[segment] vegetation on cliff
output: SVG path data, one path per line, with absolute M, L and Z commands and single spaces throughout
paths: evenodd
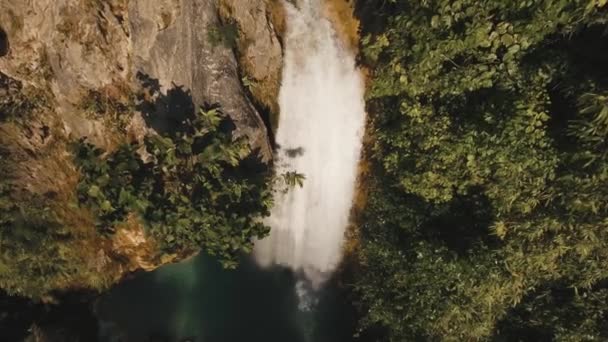
M 374 70 L 368 97 L 373 145 L 368 149 L 373 168 L 369 201 L 362 218 L 361 274 L 357 284 L 367 312 L 363 324 L 367 328 L 380 328 L 389 341 L 428 340 L 465 341 L 495 339 L 587 341 L 608 340 L 608 186 L 608 73 L 607 2 L 602 0 L 555 1 L 551 0 L 517 1 L 485 0 L 382 1 L 360 0 L 359 9 L 364 15 L 363 59 Z
M 144 145 L 136 143 L 122 145 L 109 154 L 83 140 L 75 145 L 76 162 L 83 176 L 78 188 L 80 202 L 92 207 L 97 217 L 97 225 L 101 232 L 111 234 L 117 224 L 124 222 L 129 214 L 136 214 L 142 218 L 151 234 L 157 239 L 166 253 L 179 253 L 185 250 L 195 251 L 202 247 L 207 253 L 218 256 L 226 267 L 235 267 L 239 252 L 251 252 L 253 245 L 253 239 L 265 236 L 269 230 L 259 219 L 268 215 L 272 200 L 269 174 L 261 164 L 252 158 L 249 146 L 243 138 L 234 140 L 230 132 L 232 123 L 217 109 L 210 109 L 185 120 L 179 129 L 166 136 L 152 135 L 146 137 Z
M 3 134 L 0 149 L 0 288 L 10 295 L 50 300 L 55 293 L 73 289 L 104 290 L 123 275 L 122 267 L 131 267 L 132 260 L 122 261 L 121 240 L 127 239 L 127 249 L 148 248 L 151 243 L 156 250 L 146 251 L 145 260 L 138 261 L 141 265 L 150 262 L 160 265 L 181 256 L 191 255 L 202 248 L 209 254 L 216 255 L 225 267 L 235 267 L 238 253 L 251 251 L 254 239 L 265 235 L 269 229 L 260 220 L 270 212 L 273 186 L 277 181 L 267 167 L 256 158 L 245 138 L 233 138 L 234 123 L 217 108 L 197 112 L 171 113 L 180 118 L 165 134 L 148 133 L 141 142 L 121 143 L 106 152 L 85 138 L 78 141 L 63 135 L 52 123 L 54 119 L 45 100 L 37 96 L 25 97 L 31 92 L 14 82 L 3 86 L 10 92 L 0 103 L 0 130 Z M 125 134 L 127 111 L 134 111 L 134 106 L 111 104 L 112 109 L 86 110 L 102 116 L 107 125 L 122 128 L 115 131 L 123 137 L 116 141 L 129 141 Z M 91 96 L 91 108 L 108 106 L 107 102 Z M 37 139 L 40 132 L 42 145 L 37 147 L 25 139 Z M 136 227 L 135 235 L 124 231 Z M 13 81 L 3 76 L 4 83 Z M 144 236 L 137 237 L 142 227 Z M 39 133 L 38 121 L 43 122 Z
M 27 158 L 37 158 L 39 153 L 55 157 L 57 163 L 61 163 L 61 158 L 54 154 L 61 143 L 51 144 L 40 151 L 31 151 L 32 146 L 16 139 L 17 133 L 26 130 L 31 138 L 35 136 L 37 127 L 33 124 L 47 109 L 48 101 L 42 93 L 31 88 L 24 88 L 21 83 L 11 79 L 0 73 L 0 90 L 4 93 L 0 103 L 0 288 L 9 294 L 39 299 L 50 294 L 51 291 L 67 287 L 72 280 L 81 279 L 90 275 L 90 270 L 79 249 L 80 244 L 73 242 L 83 239 L 82 230 L 69 224 L 65 209 L 68 204 L 63 195 L 55 191 L 39 192 L 31 190 L 40 184 L 20 182 L 20 176 L 40 167 Z M 43 125 L 41 134 L 47 138 L 50 134 L 51 127 Z M 91 282 L 99 284 L 103 283 L 103 274 L 96 277 L 90 277 Z M 63 173 L 54 175 L 61 183 Z M 46 168 L 44 172 L 53 172 L 59 170 Z M 41 157 L 37 162 L 48 165 Z M 45 187 L 54 187 L 51 183 Z

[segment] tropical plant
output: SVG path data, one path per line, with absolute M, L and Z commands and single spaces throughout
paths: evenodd
M 204 248 L 207 253 L 217 256 L 226 267 L 234 267 L 239 253 L 252 251 L 253 239 L 264 237 L 269 229 L 261 222 L 261 218 L 267 215 L 272 204 L 271 190 L 267 185 L 271 176 L 269 172 L 255 163 L 251 156 L 249 146 L 242 138 L 236 139 L 221 129 L 222 123 L 228 119 L 217 109 L 209 109 L 186 121 L 185 129 L 171 136 L 150 135 L 146 137 L 143 145 L 136 143 L 121 146 L 115 151 L 108 153 L 84 141 L 80 141 L 75 147 L 76 162 L 83 175 L 78 191 L 80 202 L 93 208 L 97 214 L 99 229 L 105 233 L 112 233 L 116 224 L 123 221 L 129 213 L 137 213 L 145 223 L 149 233 L 156 237 L 166 251 L 171 252 Z
M 540 336 L 568 340 L 607 340 L 606 308 L 601 305 L 608 277 L 607 259 L 608 223 L 608 161 L 606 153 L 606 106 L 608 45 L 603 28 L 608 19 L 606 1 L 498 1 L 448 0 L 379 2 L 359 1 L 371 18 L 364 21 L 363 57 L 374 73 L 367 97 L 373 142 L 369 154 L 375 171 L 370 178 L 370 198 L 361 219 L 362 245 L 360 256 L 363 267 L 357 287 L 365 302 L 363 328 L 383 328 L 389 341 L 426 340 L 483 340 L 513 336 L 523 340 Z M 534 316 L 538 321 L 522 323 Z

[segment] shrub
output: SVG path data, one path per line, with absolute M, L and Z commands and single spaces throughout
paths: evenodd
M 232 20 L 228 22 L 218 24 L 218 26 L 210 27 L 208 31 L 208 41 L 213 47 L 222 46 L 232 49 L 236 48 L 237 46 L 239 35 L 238 24 Z
M 233 139 L 232 135 L 221 128 L 227 119 L 215 108 L 206 111 L 202 110 L 193 118 L 187 120 L 183 130 L 171 136 L 150 135 L 146 137 L 144 145 L 136 143 L 121 146 L 115 151 L 107 153 L 82 140 L 75 145 L 76 162 L 82 173 L 82 179 L 78 187 L 79 201 L 93 208 L 98 218 L 97 225 L 102 233 L 112 233 L 114 226 L 125 219 L 128 213 L 137 213 L 145 223 L 149 233 L 156 237 L 166 251 L 171 252 L 204 248 L 206 252 L 217 256 L 226 267 L 235 267 L 238 253 L 252 251 L 253 239 L 263 237 L 270 230 L 261 222 L 261 218 L 269 214 L 272 198 L 270 186 L 271 174 L 254 161 L 248 144 L 242 139 Z

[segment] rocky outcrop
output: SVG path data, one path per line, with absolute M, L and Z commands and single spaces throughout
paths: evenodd
M 62 200 L 67 203 L 74 200 L 66 189 L 75 186 L 78 175 L 70 160 L 69 141 L 84 136 L 100 147 L 110 150 L 120 142 L 141 137 L 152 128 L 143 121 L 144 112 L 129 116 L 129 121 L 108 123 L 106 118 L 84 114 L 87 101 L 91 97 L 132 109 L 132 93 L 142 91 L 142 80 L 153 83 L 162 94 L 176 88 L 182 89 L 194 106 L 216 104 L 235 121 L 237 136 L 245 136 L 264 161 L 270 161 L 272 153 L 265 124 L 249 98 L 242 82 L 237 58 L 232 47 L 210 42 L 210 35 L 220 24 L 218 0 L 0 0 L 0 83 L 6 81 L 7 87 L 0 86 L 0 94 L 18 89 L 9 84 L 20 84 L 19 91 L 29 101 L 40 100 L 26 125 L 2 121 L 2 102 L 0 106 L 0 141 L 3 147 L 20 160 L 14 168 L 19 183 L 25 184 L 23 191 L 43 196 L 65 196 Z M 79 227 L 77 247 L 82 250 L 91 274 L 105 274 L 104 280 L 112 282 L 137 269 L 151 270 L 162 264 L 187 257 L 193 251 L 186 251 L 181 255 L 161 255 L 154 241 L 144 234 L 142 227 L 131 222 L 119 228 L 113 237 L 100 236 L 96 232 L 90 216 L 67 205 L 60 207 L 66 221 Z M 278 91 L 278 73 L 281 67 L 280 44 L 265 14 L 265 0 L 233 1 L 233 8 L 242 20 L 248 12 L 258 17 L 242 23 L 241 28 L 252 27 L 243 31 L 251 45 L 246 54 L 247 68 L 255 80 L 274 82 L 273 95 Z M 87 281 L 82 278 L 65 280 L 65 287 L 88 287 Z M 162 106 L 155 109 L 159 113 L 168 109 Z
M 67 129 L 78 135 L 105 136 L 103 127 L 93 122 L 85 124 L 73 119 L 74 108 L 89 89 L 102 89 L 116 83 L 135 83 L 135 76 L 139 71 L 158 81 L 164 90 L 176 85 L 189 90 L 196 106 L 205 103 L 219 104 L 235 120 L 238 134 L 247 136 L 254 148 L 259 150 L 266 161 L 272 157 L 264 123 L 245 94 L 238 72 L 238 65 L 233 52 L 229 47 L 215 46 L 209 42 L 209 30 L 219 25 L 215 0 L 114 0 L 108 1 L 86 0 L 44 0 L 22 1 L 0 0 L 0 30 L 6 33 L 3 45 L 11 48 L 0 60 L 0 71 L 36 87 L 50 89 L 57 102 L 57 109 L 66 120 Z M 275 68 L 280 68 L 280 60 L 273 60 Z M 265 60 L 263 68 L 268 68 L 269 62 Z M 262 35 L 262 40 L 267 40 L 269 35 Z M 254 42 L 256 36 L 248 36 Z
M 98 2 L 92 0 L 22 1 L 0 0 L 0 25 L 6 36 L 8 51 L 0 60 L 0 71 L 30 87 L 52 94 L 53 105 L 50 110 L 59 114 L 67 132 L 73 132 L 77 135 L 87 135 L 97 143 L 104 145 L 108 144 L 106 130 L 100 123 L 75 117 L 74 106 L 84 95 L 88 89 L 96 89 L 120 80 L 128 80 L 129 72 L 128 41 L 124 30 L 119 21 L 119 7 L 111 6 L 118 1 Z
M 258 150 L 267 161 L 271 158 L 271 150 L 265 125 L 260 116 L 246 95 L 239 75 L 237 61 L 231 47 L 213 43 L 210 38 L 211 32 L 220 26 L 217 9 L 215 1 L 185 0 L 132 0 L 129 4 L 129 19 L 131 31 L 133 69 L 159 80 L 162 89 L 167 90 L 175 85 L 184 87 L 190 91 L 195 105 L 206 103 L 221 105 L 223 110 L 233 118 L 237 126 L 237 133 L 248 137 L 253 148 Z M 251 38 L 265 40 L 267 36 L 260 36 Z M 254 3 L 260 1 L 246 1 L 245 3 Z
M 269 111 L 271 116 L 276 117 L 279 112 L 277 100 L 280 86 L 282 66 L 282 49 L 280 39 L 280 35 L 284 29 L 284 9 L 281 1 L 277 0 L 251 1 L 233 0 L 220 0 L 220 14 L 225 22 L 234 22 L 238 27 L 239 31 L 238 54 L 240 65 L 249 85 L 249 89 L 256 100 Z

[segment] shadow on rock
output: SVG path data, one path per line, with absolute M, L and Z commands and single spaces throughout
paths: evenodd
M 9 51 L 10 51 L 10 47 L 7 33 L 0 27 L 0 57 L 4 57 L 4 56 L 8 55 Z
M 198 115 L 197 108 L 190 91 L 182 86 L 174 85 L 164 93 L 161 90 L 160 84 L 158 80 L 140 72 L 136 75 L 144 91 L 139 97 L 139 105 L 135 108 L 141 112 L 147 125 L 162 135 L 174 136 L 179 133 L 183 132 L 187 132 L 190 127 L 187 122 L 192 120 Z M 220 123 L 219 130 L 228 135 L 232 136 L 237 128 L 234 122 L 229 115 L 225 115 Z M 206 103 L 200 108 L 204 110 L 210 110 L 215 109 L 221 112 L 221 107 L 219 103 Z

